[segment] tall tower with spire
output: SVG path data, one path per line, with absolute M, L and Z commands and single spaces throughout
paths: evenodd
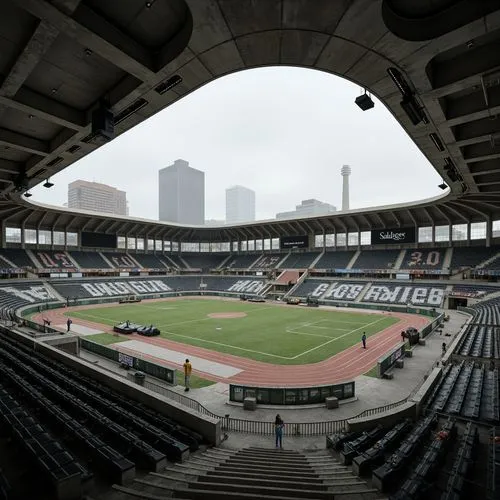
M 351 174 L 351 167 L 348 165 L 343 165 L 341 169 L 341 174 L 343 178 L 342 195 L 342 211 L 349 210 L 349 177 Z

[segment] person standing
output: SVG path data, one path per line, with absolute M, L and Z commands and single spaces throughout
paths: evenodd
M 362 344 L 364 349 L 366 349 L 366 334 L 367 333 L 363 332 L 362 339 Z
M 284 423 L 282 419 L 279 414 L 277 414 L 275 420 L 275 428 L 276 444 L 276 448 L 278 448 L 283 449 L 282 442 Z
M 66 324 L 67 322 L 67 332 L 70 332 L 72 321 L 70 318 L 68 318 Z
M 185 392 L 189 391 L 190 389 L 190 378 L 192 370 L 192 366 L 189 360 L 190 359 L 186 359 L 184 364 L 183 365 L 185 381 Z

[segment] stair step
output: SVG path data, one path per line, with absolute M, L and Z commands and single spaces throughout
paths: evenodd
M 280 495 L 267 495 L 244 492 L 235 492 L 219 491 L 205 490 L 201 488 L 177 488 L 175 491 L 175 498 L 180 498 L 192 500 L 296 500 L 295 497 Z M 166 499 L 162 496 L 162 500 Z
M 278 452 L 273 448 L 272 448 L 250 447 L 242 448 L 242 449 L 238 451 L 248 451 L 246 450 L 253 451 L 266 453 L 270 453 L 272 454 Z M 279 453 L 285 454 L 289 455 L 304 456 L 304 454 L 295 450 L 279 450 Z
M 245 478 L 260 478 L 266 480 L 270 478 L 275 479 L 277 474 L 273 473 L 257 473 L 242 471 L 236 471 L 228 469 L 225 469 L 220 471 L 210 471 L 204 476 L 222 476 L 230 474 L 236 477 Z M 280 474 L 279 476 L 280 480 L 287 481 L 291 481 L 295 480 L 300 481 L 308 481 L 312 483 L 322 483 L 323 479 L 315 475 L 309 475 L 311 476 L 304 475 L 300 472 L 295 474 L 291 473 L 287 475 Z
M 312 463 L 333 462 L 335 461 L 333 457 L 323 456 L 310 457 L 302 456 L 298 456 L 296 457 L 288 455 L 283 455 L 278 451 L 273 454 L 269 454 L 257 452 L 243 450 L 232 456 L 233 457 L 243 457 L 248 458 L 268 461 L 270 460 L 287 462 L 292 463 Z
M 322 482 L 312 482 L 307 480 L 303 481 L 295 480 L 290 480 L 286 481 L 277 475 L 273 478 L 245 478 L 238 475 L 208 475 L 200 478 L 202 482 L 207 483 L 221 484 L 222 483 L 265 487 L 269 487 L 283 489 L 288 489 L 292 488 L 296 489 L 316 491 L 327 491 L 328 487 Z
M 226 468 L 233 468 L 246 470 L 254 472 L 254 471 L 282 473 L 287 472 L 296 473 L 297 469 L 296 467 L 267 466 L 264 464 L 255 465 L 246 463 L 230 462 L 231 463 L 220 464 L 213 468 L 213 470 L 218 470 Z M 309 467 L 301 467 L 301 473 L 306 472 L 316 474 L 322 474 L 340 471 L 352 472 L 350 468 L 343 466 L 339 466 L 333 465 L 333 466 L 313 468 Z
M 142 499 L 143 500 L 165 500 L 165 497 L 151 494 L 140 491 L 139 490 L 114 484 L 112 487 L 113 489 L 129 496 L 129 497 Z
M 228 483 L 209 483 L 202 481 L 195 482 L 196 488 L 202 488 L 206 490 L 216 490 L 218 493 L 222 491 L 235 492 L 247 491 L 258 494 L 266 494 L 271 496 L 280 495 L 291 497 L 307 499 L 314 499 L 333 500 L 333 493 L 328 491 L 322 491 L 303 489 L 278 488 L 269 486 L 243 485 Z

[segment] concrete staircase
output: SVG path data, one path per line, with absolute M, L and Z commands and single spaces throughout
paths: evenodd
M 106 500 L 126 500 L 133 499 L 156 500 L 162 498 L 180 498 L 196 500 L 229 500 L 246 499 L 279 500 L 311 499 L 374 500 L 382 498 L 379 493 L 353 474 L 351 467 L 343 466 L 325 450 L 314 452 L 303 452 L 256 448 L 243 448 L 237 451 L 215 448 L 191 455 L 187 462 L 167 466 L 165 470 L 159 473 L 151 473 L 128 486 L 113 485 L 114 492 L 106 496 Z

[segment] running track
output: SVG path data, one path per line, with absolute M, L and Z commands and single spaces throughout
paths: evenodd
M 187 356 L 196 356 L 204 359 L 239 368 L 242 372 L 230 378 L 223 378 L 202 372 L 193 367 L 193 373 L 207 379 L 227 383 L 237 383 L 247 385 L 302 387 L 327 384 L 351 380 L 369 370 L 376 364 L 378 359 L 401 341 L 401 331 L 411 326 L 419 329 L 427 324 L 428 320 L 423 316 L 400 313 L 389 313 L 394 317 L 399 318 L 399 322 L 368 338 L 367 349 L 363 349 L 359 343 L 321 362 L 302 365 L 275 365 L 185 344 L 158 337 L 148 338 L 134 334 L 125 336 L 131 340 L 137 340 L 183 353 Z M 115 303 L 107 304 L 80 306 L 48 311 L 37 315 L 32 319 L 42 324 L 42 318 L 48 318 L 53 325 L 64 325 L 67 318 L 64 314 L 72 311 L 100 307 L 116 307 Z M 155 357 L 120 347 L 120 351 L 162 364 L 181 369 L 182 367 Z M 112 333 L 110 326 L 72 317 L 74 323 L 101 331 Z

